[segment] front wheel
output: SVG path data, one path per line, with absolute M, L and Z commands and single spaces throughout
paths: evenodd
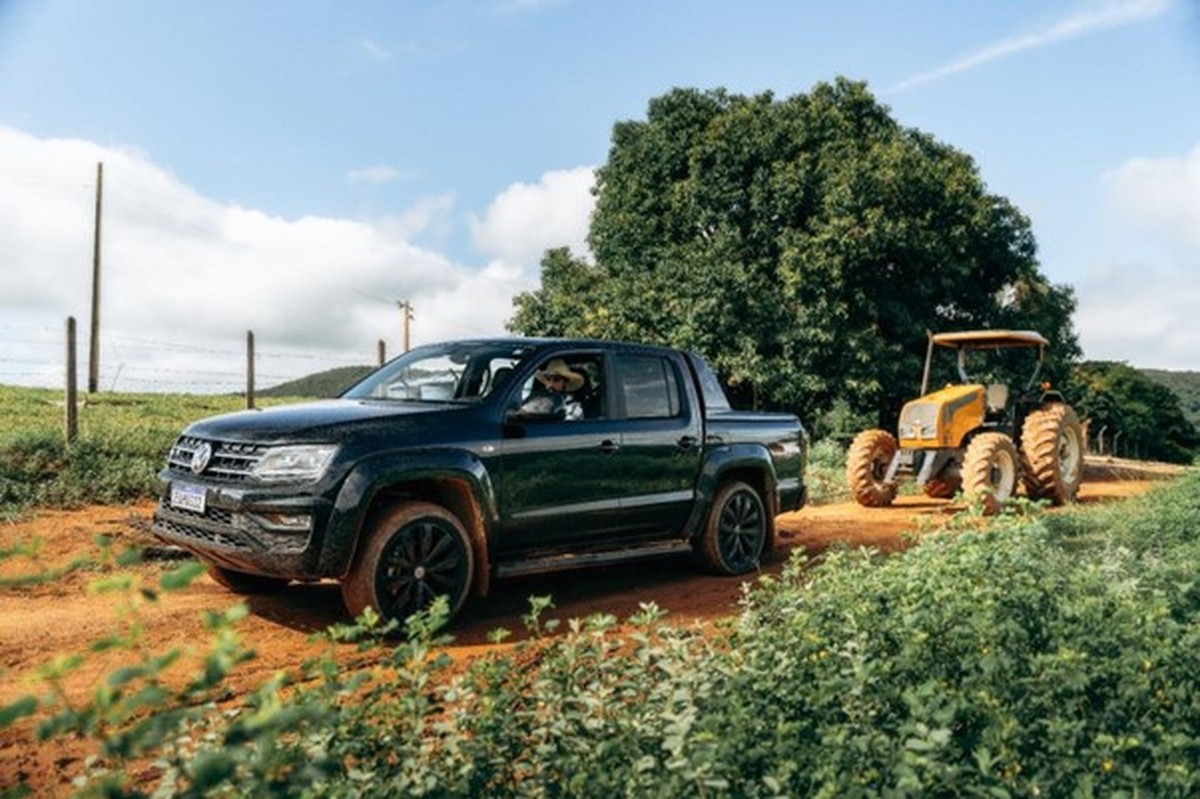
M 443 507 L 425 502 L 406 502 L 384 513 L 373 526 L 362 544 L 349 573 L 341 585 L 344 604 L 355 618 L 370 606 L 386 621 L 394 619 L 401 622 L 411 615 L 428 607 L 436 597 L 446 595 L 451 617 L 463 606 L 470 592 L 474 571 L 474 553 L 469 536 L 459 519 Z
M 763 501 L 757 491 L 748 484 L 734 481 L 724 484 L 717 492 L 704 528 L 696 542 L 696 549 L 706 565 L 717 574 L 732 575 L 742 574 L 757 568 L 768 538 L 768 520 Z
M 1017 475 L 1017 456 L 1016 449 L 1010 437 L 1001 433 L 981 433 L 971 441 L 965 452 L 962 469 L 962 489 L 965 495 L 982 495 L 985 512 L 989 514 L 996 513 L 1004 502 L 1015 494 Z
M 856 501 L 866 507 L 884 507 L 892 504 L 897 492 L 896 481 L 887 482 L 885 477 L 898 448 L 896 438 L 889 432 L 877 428 L 858 433 L 848 450 L 846 472 L 848 485 Z

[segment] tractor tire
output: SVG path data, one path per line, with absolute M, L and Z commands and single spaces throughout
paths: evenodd
M 889 466 L 897 451 L 897 441 L 891 433 L 877 428 L 860 432 L 853 441 L 847 453 L 847 482 L 856 502 L 866 507 L 885 507 L 893 502 L 897 489 L 896 482 L 887 483 L 884 479 Z
M 1054 506 L 1074 501 L 1083 475 L 1083 443 L 1082 430 L 1076 414 L 1070 406 L 1060 403 L 1051 403 L 1029 414 L 1023 423 L 1021 440 L 1022 478 L 1026 492 L 1031 499 L 1048 499 Z
M 999 511 L 1003 503 L 1015 495 L 1018 469 L 1018 458 L 1015 445 L 1010 437 L 1002 433 L 990 432 L 978 435 L 971 441 L 965 452 L 962 469 L 962 489 L 964 494 L 981 496 L 985 513 L 990 515 Z
M 936 477 L 929 480 L 923 487 L 924 492 L 927 497 L 938 499 L 950 499 L 958 492 L 962 484 L 961 477 L 956 476 L 950 478 Z

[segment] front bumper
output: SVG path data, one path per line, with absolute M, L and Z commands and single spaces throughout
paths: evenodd
M 153 515 L 152 532 L 161 540 L 189 551 L 201 559 L 236 571 L 301 580 L 319 579 L 324 576 L 318 572 L 319 554 L 332 505 L 330 501 L 321 497 L 248 490 L 240 486 L 226 486 L 183 479 L 189 486 L 203 488 L 205 500 L 202 512 L 173 506 L 171 500 L 175 474 L 160 474 L 162 489 L 159 506 Z

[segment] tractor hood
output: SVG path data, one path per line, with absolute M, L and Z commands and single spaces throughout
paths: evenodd
M 899 426 L 900 446 L 907 448 L 939 448 L 960 446 L 966 435 L 982 423 L 984 416 L 984 386 L 977 384 L 947 386 L 906 404 L 901 414 Z

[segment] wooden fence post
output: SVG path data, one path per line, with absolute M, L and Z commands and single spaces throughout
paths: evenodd
M 252 330 L 248 330 L 246 339 L 247 343 L 247 370 L 246 399 L 246 409 L 255 409 L 255 365 L 254 334 Z
M 68 316 L 66 323 L 66 386 L 65 409 L 65 439 L 68 445 L 76 440 L 78 428 L 77 401 L 78 397 L 77 384 L 76 343 L 76 318 Z

